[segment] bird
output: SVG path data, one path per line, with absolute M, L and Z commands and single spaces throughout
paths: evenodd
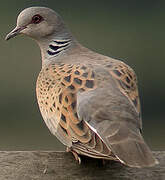
M 144 139 L 142 133 L 142 121 L 140 103 L 136 74 L 132 68 L 123 61 L 100 54 L 89 49 L 80 44 L 73 35 L 59 14 L 47 7 L 30 7 L 25 9 L 18 15 L 16 27 L 4 38 L 8 40 L 20 34 L 29 36 L 36 41 L 40 48 L 42 60 L 42 66 L 36 82 L 36 92 L 39 109 L 46 124 L 51 133 L 56 136 L 59 141 L 66 146 L 67 151 L 72 153 L 77 161 L 81 164 L 81 156 L 87 156 L 92 158 L 117 161 L 127 166 L 140 168 L 145 167 L 150 167 L 158 164 L 151 151 Z

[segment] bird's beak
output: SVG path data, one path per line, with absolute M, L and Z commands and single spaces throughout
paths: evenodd
M 20 26 L 22 27 L 17 27 L 15 28 L 8 34 L 7 35 L 5 38 L 5 40 L 8 40 L 18 35 L 19 34 L 21 34 L 19 33 L 27 27 L 25 26 Z

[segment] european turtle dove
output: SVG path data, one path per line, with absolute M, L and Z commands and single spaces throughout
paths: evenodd
M 42 60 L 42 68 L 39 74 L 36 87 L 37 99 L 41 113 L 45 122 L 52 134 L 56 136 L 74 155 L 80 163 L 80 155 L 85 155 L 91 157 L 118 161 L 130 167 L 146 167 L 156 165 L 157 161 L 153 156 L 150 150 L 144 141 L 141 133 L 142 127 L 140 112 L 140 106 L 136 76 L 133 70 L 127 65 L 121 61 L 94 52 L 82 46 L 72 35 L 59 15 L 49 8 L 41 7 L 31 7 L 22 11 L 17 18 L 17 27 L 6 36 L 6 41 L 19 34 L 24 34 L 29 36 L 36 40 L 41 50 Z

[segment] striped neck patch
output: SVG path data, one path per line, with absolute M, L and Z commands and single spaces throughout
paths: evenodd
M 49 45 L 49 49 L 47 51 L 48 55 L 52 56 L 56 56 L 60 54 L 62 51 L 67 49 L 70 44 L 71 40 L 72 39 L 67 39 L 63 40 L 53 40 Z

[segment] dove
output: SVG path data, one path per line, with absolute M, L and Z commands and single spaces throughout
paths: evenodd
M 151 151 L 145 142 L 142 133 L 142 123 L 140 105 L 136 75 L 132 68 L 120 60 L 109 57 L 95 52 L 81 45 L 72 34 L 60 16 L 53 10 L 46 7 L 32 7 L 24 9 L 18 16 L 16 26 L 6 37 L 6 41 L 20 34 L 27 35 L 36 41 L 40 48 L 42 59 L 42 67 L 37 79 L 36 88 L 37 99 L 41 114 L 47 126 L 53 135 L 54 135 L 67 147 L 67 151 L 72 152 L 78 162 L 81 163 L 81 155 L 88 156 L 94 158 L 117 161 L 131 167 L 149 167 L 158 164 Z

